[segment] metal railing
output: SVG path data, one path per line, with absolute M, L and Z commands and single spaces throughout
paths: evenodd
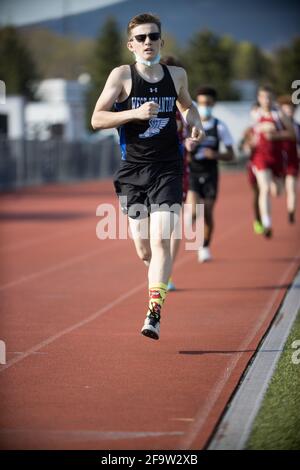
M 116 142 L 114 138 L 109 136 L 95 142 L 87 141 L 77 141 L 71 142 L 55 139 L 47 140 L 43 141 L 39 140 L 9 140 L 5 138 L 0 138 L 0 189 L 10 189 L 42 184 L 48 182 L 58 182 L 75 181 L 89 179 L 106 178 L 112 176 L 119 164 L 120 158 L 119 146 Z

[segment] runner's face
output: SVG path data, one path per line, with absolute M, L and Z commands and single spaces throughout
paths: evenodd
M 212 97 L 211 96 L 203 95 L 198 95 L 197 97 L 197 101 L 198 105 L 203 106 L 209 107 L 213 107 L 214 105 L 214 101 Z
M 258 101 L 263 110 L 270 110 L 272 106 L 272 102 L 273 100 L 272 95 L 270 92 L 264 91 L 260 91 L 258 95 Z
M 198 109 L 201 119 L 204 121 L 211 119 L 212 114 L 212 110 L 215 103 L 213 98 L 211 96 L 205 95 L 198 95 L 197 98 Z
M 136 53 L 145 60 L 150 61 L 154 59 L 159 53 L 162 45 L 162 39 L 155 40 L 151 40 L 148 35 L 144 42 L 138 42 L 135 38 L 135 36 L 145 34 L 143 35 L 147 35 L 150 33 L 159 33 L 158 25 L 150 23 L 137 26 L 131 30 L 131 35 L 130 39 L 127 44 L 128 49 L 132 52 Z

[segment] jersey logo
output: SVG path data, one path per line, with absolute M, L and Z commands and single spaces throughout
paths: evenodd
M 160 133 L 161 130 L 166 126 L 169 121 L 169 118 L 154 118 L 149 120 L 149 127 L 143 134 L 139 134 L 140 139 L 141 138 L 149 138 Z
M 156 88 L 150 88 L 150 92 L 153 93 L 153 92 L 157 93 L 158 91 L 158 89 Z

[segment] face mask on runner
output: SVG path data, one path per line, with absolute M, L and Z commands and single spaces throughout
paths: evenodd
M 200 117 L 205 118 L 210 118 L 212 114 L 212 107 L 210 106 L 198 105 L 198 109 L 200 116 Z
M 136 62 L 144 65 L 149 66 L 157 64 L 160 62 L 160 59 L 161 57 L 159 53 L 153 60 L 149 61 L 145 60 L 138 55 L 137 53 L 133 52 L 133 53 L 135 57 Z

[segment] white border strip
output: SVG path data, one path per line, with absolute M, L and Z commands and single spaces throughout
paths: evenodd
M 208 450 L 242 450 L 246 444 L 248 438 L 250 434 L 254 420 L 257 414 L 272 376 L 300 307 L 300 270 L 288 292 L 271 328 L 260 347 L 253 362 L 249 368 L 239 388 L 222 419 L 214 436 L 208 447 Z

